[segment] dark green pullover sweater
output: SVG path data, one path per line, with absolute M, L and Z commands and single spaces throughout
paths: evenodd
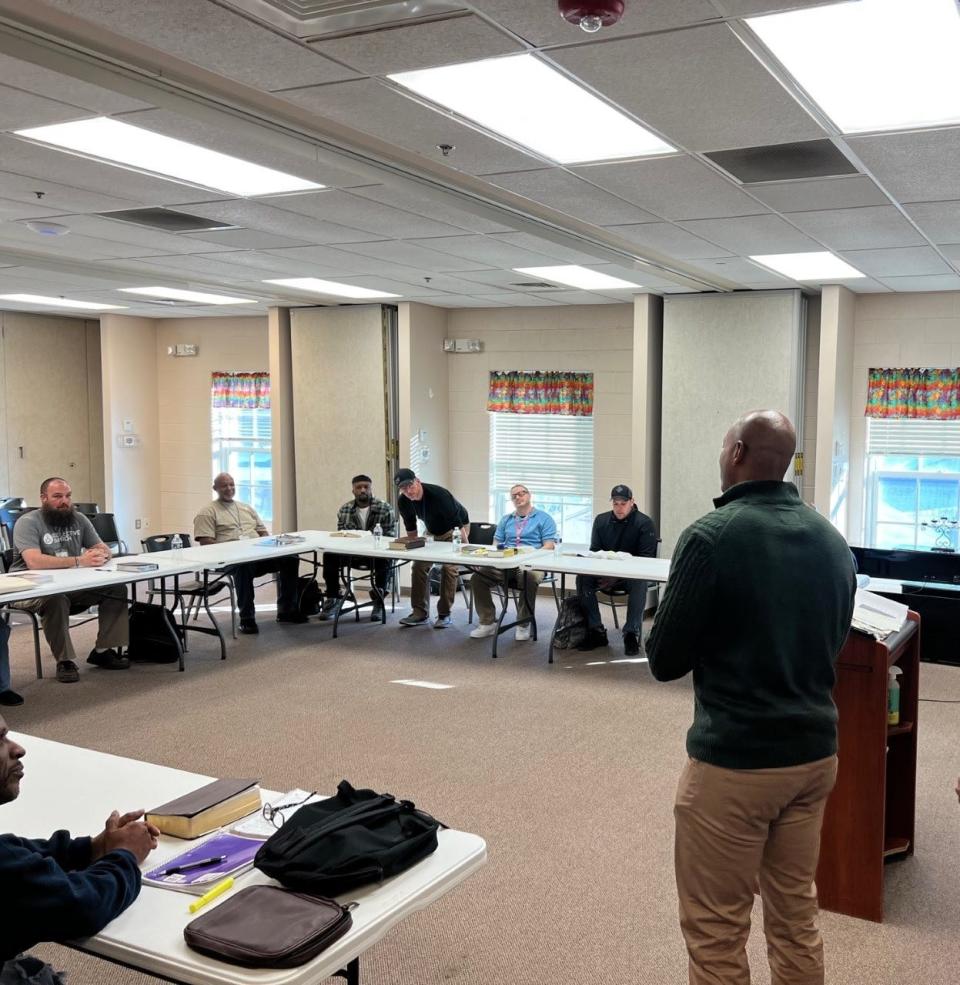
M 783 768 L 814 761 L 835 754 L 837 711 L 832 699 L 835 661 L 849 631 L 856 585 L 854 569 L 846 542 L 829 522 L 801 501 L 793 484 L 773 481 L 753 481 L 736 484 L 715 501 L 716 510 L 693 523 L 682 533 L 673 555 L 669 577 L 646 648 L 651 671 L 658 680 L 673 680 L 693 671 L 695 699 L 694 721 L 686 737 L 690 757 L 727 769 Z

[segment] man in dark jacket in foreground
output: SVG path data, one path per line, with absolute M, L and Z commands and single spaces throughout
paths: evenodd
M 638 510 L 629 486 L 619 484 L 611 492 L 611 511 L 600 514 L 594 519 L 590 547 L 591 551 L 618 551 L 636 556 L 655 557 L 657 549 L 657 535 L 652 519 Z M 628 594 L 627 617 L 623 627 L 624 653 L 629 656 L 639 655 L 641 626 L 647 594 L 647 582 L 634 579 L 600 578 L 581 574 L 576 581 L 577 593 L 587 616 L 588 627 L 586 636 L 577 649 L 585 652 L 608 644 L 606 631 L 603 625 L 596 596 L 597 591 L 626 590 Z
M 0 835 L 0 899 L 5 901 L 3 918 L 0 922 L 0 982 L 38 981 L 59 982 L 61 977 L 35 959 L 21 953 L 39 942 L 61 942 L 95 935 L 134 901 L 140 890 L 140 864 L 156 846 L 159 832 L 153 825 L 141 821 L 143 810 L 120 815 L 116 810 L 108 817 L 104 831 L 94 837 L 72 838 L 67 831 L 56 831 L 49 839 L 31 840 L 8 834 Z M 0 717 L 0 804 L 9 803 L 19 796 L 25 750 L 11 738 L 5 721 Z

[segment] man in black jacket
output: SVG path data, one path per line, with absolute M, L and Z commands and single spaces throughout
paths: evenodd
M 652 557 L 656 555 L 658 538 L 652 519 L 638 510 L 629 486 L 618 484 L 611 492 L 611 511 L 598 515 L 593 523 L 590 551 L 620 551 L 636 556 Z M 581 574 L 576 581 L 577 594 L 587 615 L 588 627 L 586 636 L 576 649 L 586 651 L 609 645 L 606 632 L 603 625 L 596 596 L 597 591 L 626 590 L 628 594 L 627 617 L 623 627 L 624 653 L 629 656 L 639 655 L 641 625 L 647 594 L 647 582 L 634 579 L 600 578 Z
M 67 831 L 56 831 L 49 839 L 31 840 L 8 834 L 0 835 L 0 898 L 6 902 L 0 926 L 0 981 L 19 981 L 45 967 L 38 960 L 20 953 L 42 941 L 61 942 L 95 935 L 134 901 L 140 890 L 140 864 L 156 846 L 159 830 L 140 819 L 144 811 L 134 811 L 121 815 L 115 810 L 106 821 L 105 830 L 95 837 L 72 838 Z M 25 750 L 11 738 L 5 721 L 0 717 L 0 804 L 9 803 L 19 796 Z M 62 980 L 50 968 L 47 980 L 54 982 Z

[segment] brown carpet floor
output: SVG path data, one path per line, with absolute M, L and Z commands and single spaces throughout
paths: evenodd
M 658 685 L 644 664 L 594 662 L 623 656 L 617 644 L 608 653 L 561 655 L 548 667 L 545 643 L 518 643 L 506 635 L 498 661 L 489 657 L 489 641 L 470 641 L 462 602 L 457 602 L 453 629 L 397 628 L 401 607 L 388 626 L 346 624 L 335 642 L 329 624 L 277 625 L 270 611 L 261 612 L 262 635 L 230 642 L 228 661 L 220 662 L 213 639 L 195 636 L 183 675 L 172 666 L 139 665 L 126 672 L 105 672 L 83 665 L 79 684 L 58 684 L 44 644 L 48 679 L 35 681 L 29 629 L 19 627 L 11 638 L 14 686 L 27 697 L 23 707 L 3 710 L 15 730 L 201 773 L 258 776 L 266 787 L 332 790 L 341 778 L 409 797 L 450 825 L 481 834 L 489 845 L 487 866 L 435 905 L 407 920 L 361 959 L 361 976 L 366 985 L 541 985 L 545 983 L 679 985 L 687 980 L 685 953 L 677 924 L 672 865 L 672 801 L 693 701 L 689 681 Z M 830 983 L 955 985 L 960 957 L 956 928 L 960 904 L 960 809 L 952 789 L 960 766 L 957 704 L 921 704 L 916 856 L 887 867 L 887 922 L 879 925 L 826 913 L 822 917 Z M 135 983 L 150 979 L 53 945 L 36 952 L 70 973 L 71 983 Z M 921 697 L 960 701 L 960 668 L 922 665 Z M 755 983 L 769 983 L 758 909 L 749 948 Z M 400 678 L 455 685 L 447 691 L 390 683 Z M 74 631 L 79 654 L 92 646 L 94 627 Z M 554 606 L 540 599 L 540 632 L 548 633 Z

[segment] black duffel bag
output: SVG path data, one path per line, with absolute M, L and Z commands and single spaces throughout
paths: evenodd
M 406 800 L 398 801 L 390 794 L 380 794 L 368 789 L 355 789 L 344 779 L 338 786 L 336 796 L 300 807 L 259 849 L 254 863 L 257 868 L 290 889 L 327 896 L 335 896 L 362 885 L 378 882 L 405 870 L 437 849 L 437 830 L 444 825 Z

